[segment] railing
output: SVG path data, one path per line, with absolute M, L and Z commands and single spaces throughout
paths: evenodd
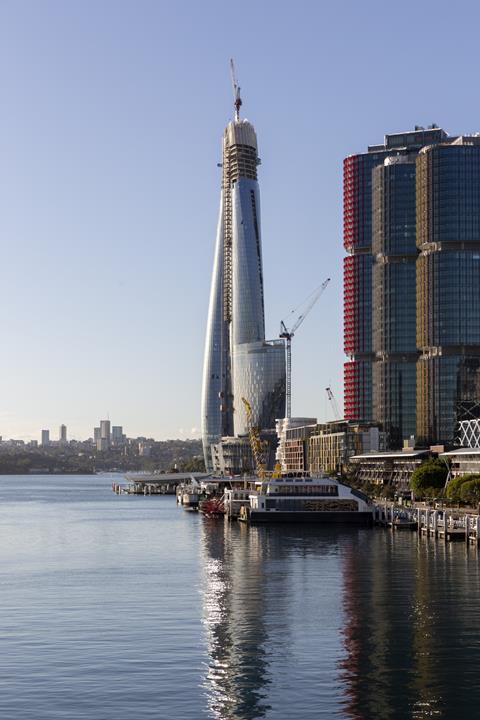
M 408 508 L 390 503 L 376 503 L 374 507 L 374 522 L 378 525 L 390 527 L 394 529 L 407 528 L 415 529 L 419 532 L 446 540 L 459 539 L 478 544 L 480 540 L 480 515 L 467 513 L 449 509 L 415 508 Z

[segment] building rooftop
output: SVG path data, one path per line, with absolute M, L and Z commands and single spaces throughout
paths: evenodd
M 430 449 L 423 449 L 419 450 L 415 450 L 391 452 L 380 452 L 366 453 L 352 456 L 350 460 L 372 459 L 405 458 L 418 457 L 430 453 Z
M 441 457 L 445 456 L 466 455 L 480 455 L 480 448 L 470 448 L 460 447 L 451 451 L 440 453 Z
M 387 134 L 384 137 L 384 143 L 368 146 L 368 153 L 390 150 L 400 149 L 423 146 L 444 141 L 449 138 L 448 134 L 441 128 L 434 124 L 426 128 L 419 126 L 415 126 L 415 129 L 403 132 Z

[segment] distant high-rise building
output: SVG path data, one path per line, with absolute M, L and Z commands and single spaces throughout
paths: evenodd
M 95 444 L 101 437 L 101 428 L 99 427 L 94 427 L 94 430 L 93 437 Z
M 59 429 L 59 440 L 62 444 L 67 442 L 67 429 L 66 425 L 62 424 Z
M 50 431 L 47 429 L 45 429 L 41 431 L 41 445 L 44 446 L 48 446 L 50 443 Z
M 110 420 L 100 420 L 100 438 L 107 441 L 107 448 L 110 444 L 111 438 L 111 427 Z
M 122 426 L 112 426 L 111 431 L 111 440 L 113 445 L 117 446 L 122 445 L 124 441 L 123 428 Z
M 239 118 L 241 102 L 239 89 L 236 85 L 235 119 L 224 130 L 222 149 L 222 185 L 206 337 L 202 395 L 202 435 L 206 468 L 212 469 L 211 445 L 218 442 L 221 437 L 244 434 L 247 430 L 247 422 L 242 397 L 246 398 L 252 406 L 254 424 L 264 428 L 274 428 L 276 417 L 283 417 L 285 413 L 285 350 L 283 341 L 265 341 L 264 299 L 260 217 L 260 203 L 257 169 L 259 163 L 256 134 L 252 123 Z
M 97 451 L 104 451 L 108 450 L 109 446 L 109 440 L 106 438 L 101 437 L 97 439 L 96 443 L 96 447 Z

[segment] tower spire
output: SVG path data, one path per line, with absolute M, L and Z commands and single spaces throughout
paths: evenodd
M 240 87 L 237 82 L 234 63 L 233 59 L 230 59 L 230 63 L 231 75 L 233 90 L 234 98 L 235 116 L 235 120 L 237 123 L 240 119 L 240 109 L 242 102 L 240 95 Z

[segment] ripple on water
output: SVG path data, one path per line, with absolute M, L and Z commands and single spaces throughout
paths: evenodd
M 4 720 L 55 720 L 121 720 L 218 718 L 228 720 L 280 720 L 324 718 L 381 719 L 468 718 L 479 703 L 480 577 L 476 550 L 462 545 L 437 543 L 413 534 L 353 529 L 292 527 L 248 528 L 236 523 L 210 522 L 177 508 L 173 497 L 118 497 L 110 491 L 111 477 L 0 478 L 0 629 L 3 651 L 0 656 L 0 717 Z

